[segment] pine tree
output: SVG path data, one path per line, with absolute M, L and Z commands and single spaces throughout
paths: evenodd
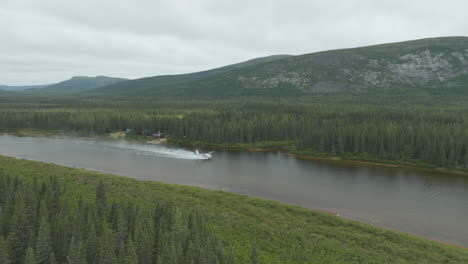
M 140 264 L 151 264 L 153 257 L 153 251 L 154 245 L 153 238 L 152 234 L 154 233 L 150 230 L 149 225 L 142 224 L 141 221 L 137 223 L 135 234 L 135 243 L 137 251 L 138 259 Z
M 2 236 L 0 236 L 0 263 L 5 264 L 10 264 L 11 262 L 8 252 L 8 250 L 6 242 Z
M 31 248 L 33 247 L 28 247 L 24 262 L 24 264 L 36 264 L 36 260 L 33 249 Z
M 216 255 L 218 263 L 219 262 L 225 262 L 226 258 L 225 251 L 224 253 L 224 248 L 221 242 L 219 241 L 217 244 L 216 251 Z
M 119 263 L 124 263 L 124 262 L 126 255 L 126 251 L 124 242 L 121 239 L 120 241 L 120 245 L 118 251 L 118 255 Z
M 382 138 L 380 138 L 379 151 L 378 155 L 379 155 L 380 158 L 385 158 L 386 154 L 385 148 L 384 146 L 384 142 Z
M 115 230 L 114 231 L 115 249 L 118 250 L 121 248 L 121 244 L 122 242 L 127 240 L 128 232 L 128 228 L 126 219 L 123 214 L 122 208 L 118 208 L 117 211 L 117 218 L 115 228 L 117 229 Z
M 11 227 L 10 232 L 8 236 L 8 245 L 10 246 L 11 254 L 10 256 L 14 263 L 21 263 L 23 260 L 26 253 L 27 247 L 29 243 L 29 233 L 26 215 L 26 209 L 24 203 L 24 199 L 23 192 L 19 191 L 14 199 L 15 199 L 14 212 L 11 222 Z
M 108 225 L 104 225 L 103 228 L 103 233 L 100 238 L 99 241 L 99 246 L 98 259 L 97 263 L 102 264 L 112 264 L 116 263 L 116 258 L 114 250 L 114 243 L 111 230 L 106 226 Z
M 102 181 L 98 184 L 96 191 L 96 202 L 98 213 L 102 214 L 100 215 L 105 215 L 107 211 L 107 199 L 106 194 L 105 187 Z
M 164 236 L 163 241 L 163 246 L 162 250 L 158 256 L 158 264 L 176 264 L 177 262 L 177 251 L 174 239 L 172 235 L 166 235 L 168 236 Z
M 463 167 L 468 168 L 468 145 L 465 149 L 465 152 L 464 157 L 462 163 L 463 163 L 462 166 L 465 166 Z
M 250 264 L 260 264 L 260 262 L 258 256 L 258 252 L 255 242 L 252 246 L 250 258 Z
M 138 257 L 136 253 L 136 249 L 135 248 L 134 243 L 131 237 L 129 237 L 126 247 L 125 256 L 123 264 L 138 264 Z
M 235 256 L 234 252 L 235 253 L 233 249 L 232 249 L 227 258 L 225 262 L 227 264 L 235 264 L 236 262 Z
M 49 219 L 49 213 L 48 208 L 44 199 L 40 204 L 39 213 L 39 219 L 46 218 L 44 219 Z
M 83 241 L 79 241 L 73 237 L 72 237 L 68 253 L 67 259 L 67 263 L 70 264 L 87 264 L 86 254 L 84 246 L 82 242 Z
M 37 264 L 52 264 L 56 263 L 55 257 L 55 253 L 53 251 L 51 237 L 51 233 L 50 226 L 47 219 L 44 217 L 42 217 L 40 223 L 38 235 L 36 243 L 36 260 Z
M 26 225 L 25 227 L 27 228 L 28 232 L 29 241 L 35 241 L 36 226 L 37 227 L 38 226 L 37 207 L 38 203 L 37 202 L 38 200 L 37 193 L 34 193 L 33 190 L 34 187 L 28 187 L 25 193 L 25 205 L 26 203 L 25 209 Z M 28 242 L 29 244 L 32 242 Z
M 445 145 L 442 143 L 441 147 L 440 147 L 438 159 L 437 163 L 438 163 L 437 165 L 441 167 L 445 167 L 446 163 L 446 156 Z
M 87 260 L 89 264 L 96 264 L 97 262 L 98 254 L 97 250 L 98 246 L 98 242 L 96 234 L 96 231 L 94 227 L 94 224 L 91 224 L 91 226 L 89 230 L 89 234 L 86 240 L 86 246 L 85 244 L 87 256 Z
M 45 201 L 48 208 L 48 212 L 49 212 L 51 216 L 57 215 L 59 213 L 60 209 L 60 203 L 61 189 L 59 184 L 57 178 L 53 177 L 51 178 L 50 179 L 50 186 L 46 194 L 46 201 Z

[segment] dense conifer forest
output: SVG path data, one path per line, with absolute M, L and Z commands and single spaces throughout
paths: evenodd
M 97 263 L 251 263 L 357 263 L 466 263 L 468 259 L 468 250 L 409 235 L 372 226 L 311 210 L 246 196 L 179 185 L 141 181 L 129 178 L 38 162 L 0 156 L 0 264 L 47 263 Z
M 197 211 L 182 210 L 170 204 L 156 204 L 152 206 L 143 207 L 128 198 L 119 202 L 107 200 L 105 188 L 102 182 L 98 183 L 94 200 L 81 197 L 68 197 L 68 185 L 52 177 L 41 178 L 35 177 L 12 177 L 0 170 L 0 264 L 43 264 L 66 263 L 72 264 L 115 263 L 129 264 L 172 263 L 235 263 L 232 252 L 225 253 L 223 242 L 206 229 L 205 224 Z
M 100 135 L 130 128 L 141 135 L 162 131 L 170 137 L 170 142 L 177 144 L 248 148 L 283 148 L 293 152 L 307 155 L 341 157 L 351 159 L 392 162 L 466 170 L 468 165 L 468 108 L 459 101 L 445 104 L 433 102 L 424 104 L 390 103 L 382 104 L 366 101 L 351 103 L 344 101 L 330 100 L 326 97 L 313 99 L 319 102 L 265 101 L 240 100 L 218 101 L 157 101 L 93 100 L 58 98 L 52 99 L 34 99 L 34 104 L 26 98 L 16 99 L 3 99 L 0 110 L 0 127 L 5 131 L 32 129 L 55 131 L 62 133 L 79 133 L 83 135 Z

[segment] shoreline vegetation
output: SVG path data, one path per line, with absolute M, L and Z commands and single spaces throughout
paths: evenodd
M 248 196 L 219 191 L 206 190 L 198 187 L 138 180 L 126 177 L 68 167 L 47 163 L 0 156 L 0 178 L 9 177 L 24 178 L 40 182 L 49 179 L 67 185 L 64 189 L 67 199 L 74 200 L 92 201 L 97 186 L 103 183 L 106 188 L 108 202 L 129 203 L 138 204 L 144 208 L 155 203 L 171 204 L 180 210 L 197 210 L 211 233 L 223 238 L 224 252 L 233 252 L 236 263 L 249 263 L 254 245 L 259 263 L 420 263 L 466 263 L 468 259 L 468 250 L 460 246 L 435 241 L 413 235 L 378 227 L 331 215 L 328 213 Z
M 257 151 L 276 149 L 285 149 L 292 154 L 343 160 L 353 160 L 429 168 L 443 168 L 447 171 L 456 170 L 468 172 L 468 136 L 466 129 L 468 122 L 467 114 L 468 109 L 460 102 L 445 101 L 435 106 L 431 104 L 393 104 L 375 101 L 369 102 L 367 97 L 354 101 L 354 97 L 344 96 L 339 98 L 323 96 L 308 98 L 306 102 L 252 100 L 189 100 L 173 101 L 169 100 L 147 101 L 120 100 L 114 101 L 79 98 L 69 102 L 61 98 L 2 98 L 4 102 L 0 113 L 1 128 L 17 134 L 26 134 L 22 130 L 42 130 L 78 136 L 100 136 L 114 132 L 121 134 L 132 135 L 132 140 L 140 140 L 137 135 L 153 136 L 161 133 L 175 144 L 190 145 L 197 147 L 224 148 Z M 31 99 L 34 104 L 27 104 Z
M 430 171 L 440 173 L 444 173 L 468 175 L 468 171 L 446 168 L 438 168 L 429 164 L 422 164 L 410 163 L 408 162 L 404 164 L 398 161 L 385 160 L 381 160 L 367 155 L 363 156 L 332 156 L 325 153 L 321 155 L 320 153 L 312 151 L 291 149 L 287 147 L 278 146 L 266 147 L 258 147 L 254 144 L 251 145 L 247 144 L 234 144 L 230 145 L 222 144 L 216 144 L 200 142 L 184 142 L 169 140 L 168 144 L 175 146 L 195 148 L 195 147 L 212 149 L 236 151 L 257 152 L 278 152 L 301 159 L 308 160 L 317 160 L 329 162 L 338 162 L 342 163 L 345 162 L 350 164 L 371 166 L 388 167 L 393 167 L 411 169 Z M 274 145 L 276 142 L 270 142 L 268 143 Z
M 310 150 L 299 150 L 289 147 L 289 142 L 263 142 L 255 144 L 244 143 L 230 144 L 219 144 L 196 141 L 191 141 L 183 139 L 178 139 L 170 138 L 160 143 L 165 145 L 192 148 L 204 148 L 212 150 L 221 150 L 251 152 L 278 152 L 304 160 L 316 160 L 328 162 L 335 162 L 369 166 L 402 168 L 428 171 L 442 174 L 446 173 L 464 175 L 468 176 L 468 170 L 464 170 L 449 168 L 442 168 L 436 167 L 430 164 L 405 162 L 389 160 L 381 160 L 367 154 L 357 155 L 332 156 L 327 153 L 320 153 Z M 51 130 L 25 129 L 20 130 L 0 130 L 0 134 L 4 134 L 22 137 L 55 137 L 110 140 L 124 139 L 131 142 L 145 143 L 149 141 L 148 137 L 137 135 L 130 136 L 126 135 L 121 135 L 117 136 L 113 133 L 89 135 L 89 133 L 77 131 L 67 132 Z

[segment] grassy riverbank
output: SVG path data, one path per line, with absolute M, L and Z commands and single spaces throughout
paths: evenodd
M 253 242 L 257 246 L 261 263 L 468 263 L 468 250 L 451 246 L 410 235 L 375 227 L 312 210 L 271 201 L 218 191 L 211 191 L 193 187 L 153 182 L 145 182 L 128 178 L 49 164 L 0 156 L 0 170 L 12 176 L 18 175 L 30 177 L 54 177 L 67 184 L 67 196 L 75 199 L 92 197 L 98 182 L 104 181 L 110 200 L 119 201 L 131 200 L 140 204 L 151 204 L 157 202 L 170 202 L 181 208 L 198 208 L 211 229 L 225 240 L 227 250 L 234 249 L 238 263 L 248 263 Z

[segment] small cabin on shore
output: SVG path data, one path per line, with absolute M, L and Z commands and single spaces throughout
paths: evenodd
M 161 139 L 165 138 L 165 136 L 163 132 L 162 134 L 159 130 L 157 133 L 153 133 L 151 136 L 151 138 L 156 139 Z
M 135 135 L 136 134 L 134 129 L 126 129 L 125 132 L 126 135 Z

